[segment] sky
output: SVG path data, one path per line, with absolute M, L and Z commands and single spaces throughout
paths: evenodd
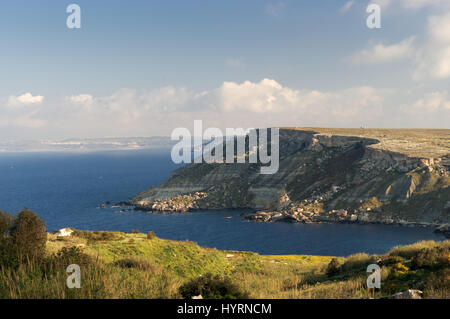
M 288 126 L 394 128 L 450 128 L 450 0 L 274 0 L 166 0 L 162 1 L 72 0 L 2 0 L 0 4 L 0 140 L 152 136 L 168 136 L 177 126 L 192 129 L 194 120 L 203 120 L 203 127 L 238 128 Z M 81 28 L 68 29 L 66 7 L 73 3 L 79 5 L 81 12 Z M 366 8 L 374 2 L 380 6 L 381 28 L 368 29 Z

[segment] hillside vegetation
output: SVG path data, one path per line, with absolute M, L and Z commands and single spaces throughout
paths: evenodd
M 187 241 L 173 241 L 160 239 L 151 232 L 147 234 L 136 233 L 76 231 L 67 237 L 59 237 L 54 234 L 48 234 L 43 256 L 36 254 L 42 247 L 33 245 L 35 237 L 27 237 L 26 245 L 18 248 L 13 245 L 3 245 L 8 242 L 13 243 L 18 233 L 4 231 L 2 235 L 0 261 L 0 298 L 183 298 L 201 294 L 205 297 L 218 298 L 369 298 L 384 298 L 407 289 L 423 290 L 425 298 L 450 298 L 450 242 L 420 242 L 413 245 L 394 248 L 384 256 L 373 256 L 362 253 L 343 258 L 298 255 L 282 256 L 265 256 L 249 252 L 225 251 L 200 247 L 195 243 Z M 373 294 L 366 286 L 367 266 L 374 263 L 380 264 L 382 271 L 382 287 Z M 81 268 L 81 289 L 70 289 L 65 285 L 68 275 L 65 271 L 69 264 L 78 264 Z M 8 262 L 12 257 L 17 256 L 17 252 L 22 252 L 16 264 Z M 38 222 L 27 213 L 28 220 L 34 220 L 38 230 L 42 230 Z M 27 251 L 25 247 L 35 247 Z

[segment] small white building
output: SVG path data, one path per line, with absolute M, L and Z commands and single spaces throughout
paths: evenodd
M 68 228 L 63 228 L 54 233 L 60 237 L 66 237 L 71 235 L 74 231 L 72 229 Z

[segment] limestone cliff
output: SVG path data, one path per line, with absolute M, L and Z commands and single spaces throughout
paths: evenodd
M 184 211 L 200 209 L 247 208 L 255 210 L 254 214 L 247 214 L 245 218 L 262 221 L 395 223 L 404 224 L 411 223 L 441 225 L 450 222 L 450 130 L 374 130 L 328 129 L 280 129 L 280 170 L 274 175 L 260 175 L 259 164 L 189 164 L 173 172 L 169 180 L 159 186 L 153 187 L 137 195 L 130 201 L 138 209 L 153 211 Z

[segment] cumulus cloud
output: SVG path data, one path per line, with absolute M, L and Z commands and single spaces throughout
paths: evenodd
M 415 10 L 427 7 L 440 7 L 449 5 L 448 0 L 371 0 L 369 3 L 379 4 L 382 8 L 386 8 L 394 6 L 398 6 L 404 9 L 411 9 Z
M 33 104 L 41 104 L 44 98 L 43 96 L 34 96 L 30 93 L 26 93 L 19 96 L 15 96 L 13 95 L 9 96 L 7 104 L 9 106 L 21 106 Z
M 353 64 L 378 64 L 387 63 L 404 59 L 410 59 L 413 65 L 413 73 L 412 75 L 414 80 L 440 79 L 446 79 L 450 78 L 450 11 L 442 14 L 429 16 L 427 25 L 424 36 L 415 37 L 417 36 L 410 37 L 398 43 L 387 45 L 379 43 L 357 52 L 344 60 Z M 413 2 L 417 4 L 425 5 L 425 2 Z
M 109 95 L 97 96 L 86 93 L 48 100 L 37 108 L 1 108 L 0 128 L 26 127 L 34 131 L 33 138 L 39 134 L 56 138 L 75 137 L 134 136 L 169 135 L 175 127 L 190 127 L 195 119 L 203 119 L 205 127 L 217 127 L 223 129 L 227 127 L 241 128 L 276 126 L 309 126 L 358 127 L 362 125 L 371 127 L 408 126 L 412 123 L 421 123 L 422 116 L 418 110 L 434 109 L 439 110 L 448 110 L 449 103 L 448 95 L 434 93 L 418 99 L 403 110 L 396 108 L 395 96 L 396 91 L 363 86 L 333 91 L 289 88 L 272 79 L 265 78 L 260 81 L 226 82 L 214 89 L 197 92 L 181 87 L 166 87 L 150 90 L 121 89 Z M 440 113 L 436 112 L 426 120 L 429 125 L 444 121 Z M 412 113 L 417 114 L 415 121 L 411 119 Z
M 44 127 L 46 120 L 38 118 L 41 105 L 45 97 L 38 95 L 35 96 L 30 93 L 26 93 L 18 96 L 10 95 L 3 107 L 0 103 L 0 111 L 1 117 L 0 122 L 0 126 L 5 127 L 31 128 L 34 129 Z
M 393 61 L 412 57 L 414 53 L 414 48 L 413 44 L 414 40 L 414 37 L 410 37 L 398 43 L 389 45 L 385 45 L 381 43 L 376 44 L 367 49 L 362 50 L 357 52 L 346 60 L 354 64 L 377 64 L 391 62 Z
M 435 91 L 437 92 L 428 93 L 422 98 L 416 101 L 412 106 L 414 110 L 418 111 L 427 112 L 446 111 L 450 111 L 450 97 L 447 92 L 443 92 Z
M 445 14 L 432 16 L 428 19 L 427 34 L 427 41 L 425 45 L 418 50 L 417 61 L 417 67 L 414 74 L 415 79 L 419 80 L 431 77 L 441 79 L 445 79 L 450 77 L 450 12 Z
M 247 81 L 240 84 L 233 82 L 225 82 L 217 91 L 217 104 L 225 111 L 230 111 L 245 110 L 259 113 L 264 112 L 277 112 L 289 107 L 295 106 L 299 101 L 299 92 L 283 86 L 274 80 L 268 79 L 264 79 L 258 83 Z
M 75 95 L 67 97 L 67 100 L 73 103 L 78 104 L 85 104 L 92 103 L 93 99 L 93 96 L 89 94 L 81 94 L 79 95 Z

